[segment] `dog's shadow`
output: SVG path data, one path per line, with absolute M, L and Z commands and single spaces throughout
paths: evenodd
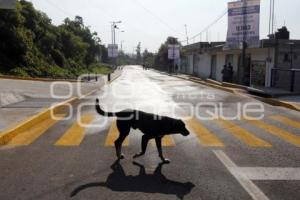
M 147 174 L 144 166 L 138 163 L 134 162 L 132 163 L 140 168 L 139 175 L 135 176 L 126 176 L 122 166 L 118 160 L 110 167 L 113 171 L 107 178 L 106 182 L 95 182 L 82 185 L 73 190 L 70 197 L 73 197 L 83 190 L 88 189 L 92 187 L 107 187 L 113 191 L 122 192 L 133 192 L 154 193 L 167 194 L 172 195 L 176 195 L 179 199 L 183 199 L 187 194 L 189 194 L 195 185 L 190 182 L 183 183 L 167 179 L 161 172 L 163 167 L 164 163 L 160 163 L 155 170 L 153 174 Z

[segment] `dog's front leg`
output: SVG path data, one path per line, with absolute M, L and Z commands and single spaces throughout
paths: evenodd
M 124 159 L 124 155 L 122 153 L 122 144 L 124 140 L 125 140 L 128 135 L 129 134 L 125 134 L 121 132 L 119 137 L 115 142 L 116 155 L 118 159 Z
M 133 156 L 133 158 L 136 158 L 141 156 L 145 154 L 149 140 L 150 139 L 147 135 L 143 135 L 142 140 L 141 146 L 142 150 L 141 152 Z
M 162 143 L 162 137 L 156 137 L 155 140 L 159 155 L 159 156 L 163 162 L 164 163 L 170 163 L 170 160 L 166 159 L 163 157 L 162 148 L 161 141 Z

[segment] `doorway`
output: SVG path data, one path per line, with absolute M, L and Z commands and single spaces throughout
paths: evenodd
M 214 54 L 211 58 L 211 71 L 210 78 L 213 78 L 211 79 L 216 80 L 216 73 L 217 69 L 216 71 L 217 65 L 217 56 L 215 55 Z
M 264 61 L 252 61 L 251 68 L 251 80 L 250 85 L 252 86 L 256 86 L 265 87 L 266 67 L 266 62 Z
M 199 61 L 199 55 L 197 54 L 193 54 L 193 73 L 194 75 L 198 75 L 198 71 Z

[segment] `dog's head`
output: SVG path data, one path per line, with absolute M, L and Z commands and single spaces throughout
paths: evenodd
M 176 120 L 174 123 L 174 127 L 176 131 L 184 136 L 188 136 L 190 133 L 187 129 L 184 122 L 181 120 Z

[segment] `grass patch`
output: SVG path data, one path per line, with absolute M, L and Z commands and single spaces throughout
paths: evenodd
M 62 68 L 58 66 L 43 67 L 35 68 L 22 68 L 18 67 L 11 70 L 7 73 L 3 73 L 6 75 L 10 75 L 22 77 L 42 78 L 63 79 L 77 79 L 80 75 L 85 74 L 101 74 L 106 75 L 110 73 L 113 73 L 113 69 L 107 65 L 95 63 L 96 64 L 93 64 L 88 67 L 78 67 Z

